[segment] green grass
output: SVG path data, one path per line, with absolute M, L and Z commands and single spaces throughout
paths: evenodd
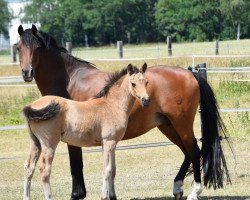
M 21 88 L 19 87 L 15 88 L 11 88 L 11 93 L 9 92 L 10 88 L 6 87 L 8 88 L 1 88 L 0 103 L 0 126 L 25 124 L 24 123 L 24 119 L 21 112 L 24 106 L 39 98 L 40 94 L 37 89 L 32 87 L 30 88 Z

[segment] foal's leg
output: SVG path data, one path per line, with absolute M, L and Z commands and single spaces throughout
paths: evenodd
M 114 180 L 116 172 L 115 159 L 115 150 L 117 142 L 115 141 L 110 141 L 104 140 L 103 143 L 103 160 L 104 158 L 103 167 L 103 182 L 101 199 L 104 200 L 117 200 L 114 187 Z
M 173 189 L 173 195 L 174 195 L 176 200 L 180 200 L 182 198 L 183 194 L 183 190 L 182 188 L 185 176 L 191 163 L 188 157 L 184 146 L 180 137 L 171 124 L 167 123 L 157 127 L 159 128 L 159 129 L 168 139 L 179 147 L 185 155 L 185 158 L 177 175 L 174 180 Z
M 82 152 L 82 148 L 69 145 L 68 146 L 69 156 L 70 160 L 70 164 L 72 179 L 72 187 L 71 200 L 75 200 L 84 199 L 86 196 L 86 191 L 83 174 L 83 169 Z
M 52 196 L 50 183 L 51 167 L 54 156 L 55 150 L 55 148 L 52 148 L 44 146 L 42 148 L 41 164 L 40 171 L 42 179 L 44 192 L 45 198 L 47 200 L 51 200 L 53 199 Z
M 41 147 L 39 141 L 32 135 L 31 134 L 30 152 L 27 160 L 24 166 L 24 170 L 25 174 L 24 179 L 24 190 L 23 199 L 25 200 L 29 200 L 30 198 L 30 193 L 31 181 L 33 174 L 34 173 L 37 161 L 39 158 L 41 151 Z

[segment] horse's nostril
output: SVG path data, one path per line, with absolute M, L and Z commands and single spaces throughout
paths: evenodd
M 150 98 L 144 98 L 143 96 L 142 101 L 143 106 L 148 106 L 150 103 Z

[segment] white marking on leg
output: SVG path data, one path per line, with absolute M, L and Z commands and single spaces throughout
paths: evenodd
M 46 200 L 52 200 L 53 199 L 51 191 L 50 183 L 48 182 L 43 182 L 44 193 L 45 197 Z
M 174 196 L 176 194 L 184 193 L 183 192 L 183 188 L 182 190 L 183 182 L 184 181 L 181 180 L 174 182 L 173 191 Z
M 103 156 L 104 160 L 103 165 L 103 182 L 101 199 L 104 200 L 109 199 L 109 197 L 114 197 L 116 196 L 114 187 L 115 169 L 115 154 L 116 142 L 114 141 L 103 141 Z
M 195 182 L 194 181 L 193 189 L 191 193 L 188 197 L 187 200 L 198 200 L 198 196 L 200 195 L 202 191 L 202 187 L 201 183 Z

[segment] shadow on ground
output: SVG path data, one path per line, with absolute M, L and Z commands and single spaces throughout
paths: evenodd
M 250 200 L 250 196 L 201 196 L 200 199 L 203 200 Z M 172 200 L 175 198 L 171 197 L 148 197 L 146 198 L 134 198 L 129 200 Z M 185 200 L 187 197 L 184 196 L 182 199 Z

